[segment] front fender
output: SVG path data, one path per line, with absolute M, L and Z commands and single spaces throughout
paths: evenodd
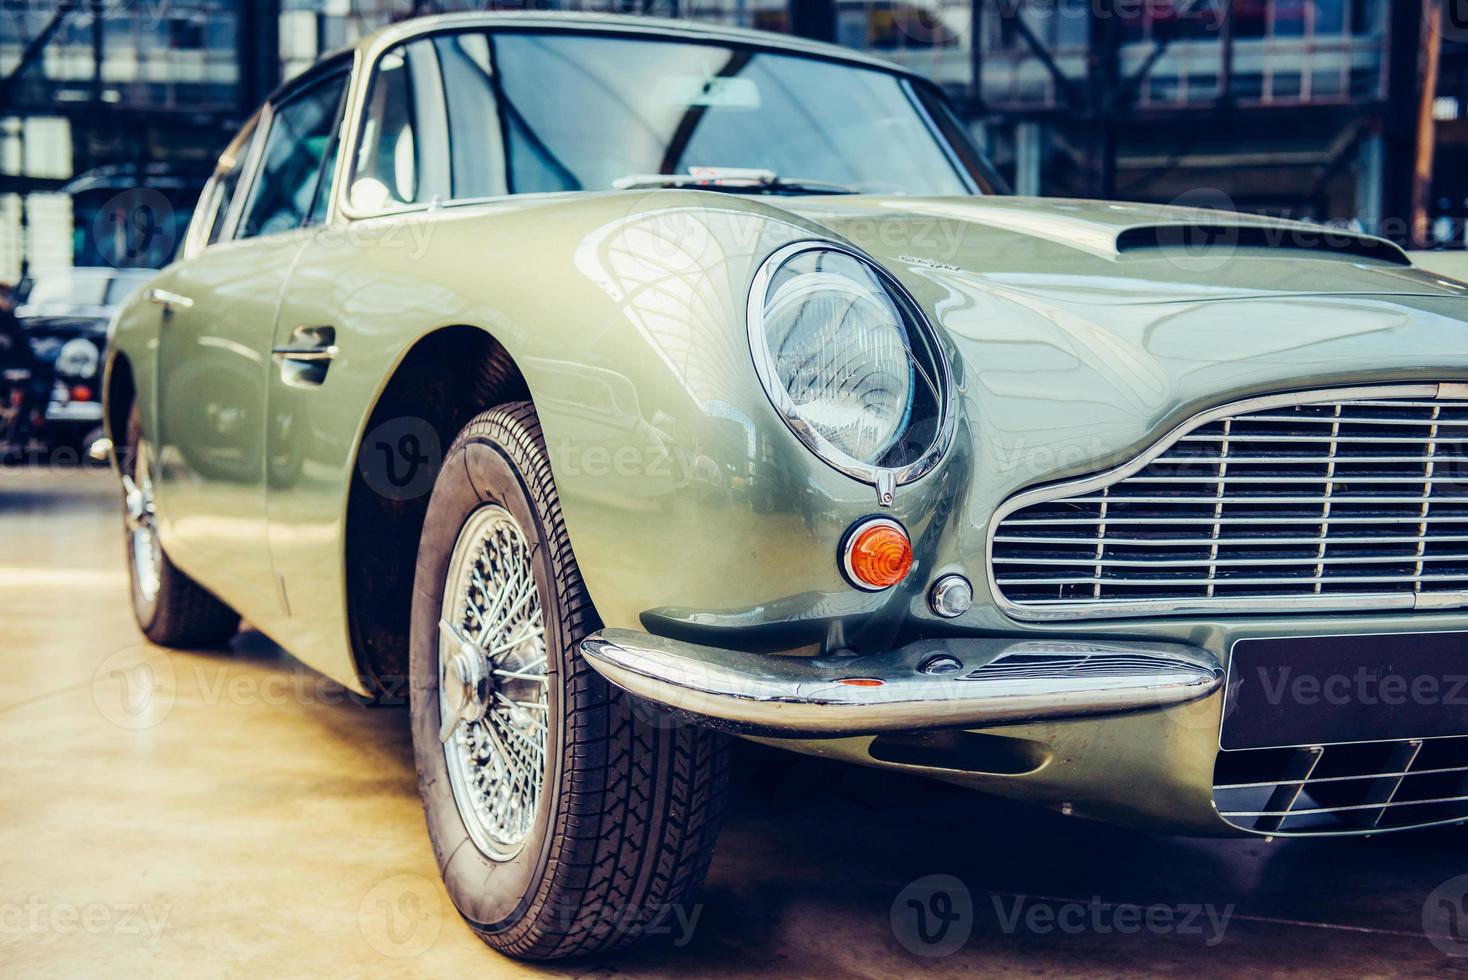
M 116 449 L 125 442 L 127 417 L 133 401 L 137 403 L 147 431 L 154 414 L 153 393 L 156 387 L 156 357 L 159 329 L 158 309 L 145 298 L 153 285 L 168 275 L 169 270 L 164 270 L 143 288 L 133 293 L 116 312 L 108 326 L 102 377 L 104 432 L 114 447 L 114 464 L 116 460 Z M 125 372 L 128 382 L 119 386 Z
M 878 509 L 875 489 L 832 470 L 800 444 L 771 406 L 755 372 L 747 341 L 744 309 L 755 270 L 770 253 L 791 241 L 833 237 L 828 230 L 755 200 L 680 191 L 630 195 L 589 195 L 392 219 L 427 242 L 418 261 L 373 269 L 371 295 L 413 295 L 440 308 L 427 331 L 455 324 L 477 324 L 504 346 L 522 372 L 539 414 L 568 529 L 585 582 L 604 624 L 720 643 L 786 649 L 811 643 L 859 644 L 861 629 L 878 630 L 871 642 L 886 642 L 920 596 L 941 523 L 966 480 L 970 442 L 961 433 L 944 465 L 903 489 L 887 514 L 905 523 L 914 539 L 917 570 L 907 588 L 872 596 L 849 587 L 838 568 L 837 547 L 850 524 Z

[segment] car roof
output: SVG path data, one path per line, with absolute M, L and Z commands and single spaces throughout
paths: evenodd
M 817 58 L 895 73 L 930 88 L 935 83 L 904 66 L 846 47 L 776 33 L 661 17 L 558 11 L 491 11 L 434 15 L 408 19 L 370 32 L 354 43 L 323 54 L 312 66 L 282 82 L 265 102 L 274 104 L 309 87 L 322 77 L 349 67 L 357 57 L 369 62 L 377 54 L 398 43 L 438 32 L 479 28 L 552 31 L 596 35 L 615 35 L 738 45 Z
M 550 30 L 594 34 L 620 34 L 681 40 L 722 42 L 806 55 L 871 67 L 915 78 L 921 77 L 903 66 L 842 46 L 776 33 L 671 18 L 560 11 L 494 11 L 435 15 L 406 20 L 379 29 L 336 54 L 355 51 L 370 52 L 422 35 L 445 30 L 480 27 Z

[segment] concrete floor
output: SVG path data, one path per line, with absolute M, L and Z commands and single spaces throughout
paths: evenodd
M 1459 832 L 1359 841 L 1189 841 L 1152 836 L 989 801 L 960 790 L 749 747 L 741 750 L 739 791 L 692 929 L 627 954 L 543 968 L 512 963 L 483 947 L 456 916 L 441 892 L 419 809 L 404 713 L 364 709 L 255 633 L 242 633 L 230 652 L 164 653 L 144 643 L 130 620 L 112 481 L 107 473 L 0 470 L 0 931 L 0 976 L 168 976 L 413 975 L 727 977 L 767 974 L 807 977 L 913 975 L 919 968 L 953 976 L 1255 973 L 1354 976 L 1468 976 L 1468 946 L 1442 939 L 1468 888 L 1468 835 Z M 956 918 L 931 946 L 917 939 L 915 907 Z M 139 678 L 153 680 L 152 699 L 127 698 Z M 949 876 L 936 891 L 908 887 L 932 875 Z

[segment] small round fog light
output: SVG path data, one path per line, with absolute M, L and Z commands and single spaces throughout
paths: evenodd
M 957 574 L 950 574 L 942 577 L 934 583 L 929 594 L 930 607 L 937 616 L 950 619 L 960 617 L 971 608 L 973 601 L 973 590 L 971 584 L 964 576 Z

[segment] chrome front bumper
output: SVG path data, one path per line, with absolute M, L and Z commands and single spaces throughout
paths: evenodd
M 65 422 L 95 422 L 100 423 L 103 417 L 103 407 L 100 402 L 50 401 L 45 416 L 48 421 Z
M 606 629 L 587 638 L 580 647 L 587 661 L 610 682 L 632 694 L 707 725 L 736 733 L 784 737 L 838 736 L 945 728 L 976 728 L 1157 709 L 1202 698 L 1217 690 L 1225 676 L 1217 658 L 1206 650 L 1181 644 L 973 638 L 917 641 L 890 652 L 860 656 L 811 658 L 750 653 L 677 641 L 632 630 Z

